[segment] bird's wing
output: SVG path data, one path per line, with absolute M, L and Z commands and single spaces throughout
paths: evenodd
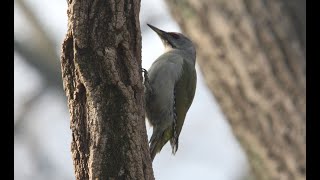
M 176 83 L 175 88 L 175 96 L 174 94 L 175 100 L 175 105 L 174 103 L 176 117 L 175 120 L 176 120 L 174 124 L 174 132 L 173 137 L 170 142 L 172 147 L 173 153 L 177 152 L 178 146 L 178 138 L 180 134 L 187 112 L 191 105 L 195 94 L 197 77 L 196 78 L 196 73 L 195 68 L 186 61 L 185 60 L 183 66 L 182 70 L 182 74 L 180 78 Z
M 167 57 L 163 55 L 153 64 L 149 70 L 149 82 L 152 88 L 151 93 L 146 93 L 146 98 L 147 114 L 149 122 L 153 125 L 157 124 L 160 131 L 163 131 L 169 127 L 170 127 L 173 121 L 173 111 L 174 101 L 173 103 L 174 95 L 174 88 L 178 78 L 179 80 L 182 69 L 183 60 L 181 56 L 175 56 L 171 55 Z
M 166 53 L 157 59 L 154 63 L 149 70 L 149 77 L 150 83 L 152 87 L 151 93 L 146 93 L 146 113 L 149 121 L 152 125 L 156 124 L 158 126 L 154 126 L 152 136 L 150 140 L 150 149 L 151 157 L 153 160 L 157 153 L 161 151 L 162 147 L 173 137 L 172 125 L 174 121 L 173 118 L 174 101 L 173 103 L 175 85 L 180 76 L 182 70 L 183 58 L 179 55 L 174 54 L 170 53 Z

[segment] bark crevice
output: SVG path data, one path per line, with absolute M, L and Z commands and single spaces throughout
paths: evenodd
M 64 41 L 62 49 L 61 64 L 64 87 L 67 96 L 70 115 L 70 126 L 72 133 L 72 139 L 71 148 L 73 159 L 76 179 L 137 179 L 154 180 L 147 138 L 144 113 L 142 76 L 139 70 L 141 66 L 141 38 L 139 20 L 140 1 L 129 1 L 73 0 L 68 6 L 68 32 Z

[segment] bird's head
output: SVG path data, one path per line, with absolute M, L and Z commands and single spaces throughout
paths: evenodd
M 178 49 L 182 50 L 195 51 L 194 45 L 193 45 L 192 41 L 182 34 L 181 33 L 173 32 L 166 32 L 155 27 L 149 24 L 147 24 L 150 28 L 158 34 L 162 41 L 166 49 Z

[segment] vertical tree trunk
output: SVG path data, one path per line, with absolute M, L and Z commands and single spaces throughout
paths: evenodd
M 296 180 L 305 179 L 306 167 L 305 161 L 306 155 L 305 143 L 306 129 L 306 115 L 305 46 L 305 1 L 293 0 L 280 1 L 276 0 L 204 0 L 200 1 L 188 0 L 167 0 L 170 10 L 182 29 L 197 45 L 197 55 L 198 63 L 204 75 L 206 82 L 221 106 L 231 125 L 236 136 L 247 153 L 255 179 L 260 180 Z
M 80 180 L 91 179 L 137 179 L 145 180 L 154 179 L 146 134 L 143 99 L 143 89 L 141 71 L 141 35 L 139 21 L 140 1 L 130 1 L 122 0 L 118 1 L 90 0 L 68 0 L 68 31 L 63 44 L 63 50 L 61 60 L 62 73 L 64 86 L 68 100 L 68 105 L 71 119 L 72 141 L 71 147 L 76 179 Z

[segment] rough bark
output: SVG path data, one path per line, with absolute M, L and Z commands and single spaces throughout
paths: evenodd
M 216 98 L 233 129 L 234 133 L 242 145 L 247 154 L 254 177 L 258 180 L 296 180 L 305 179 L 306 167 L 306 139 L 306 106 L 305 41 L 305 1 L 293 0 L 280 1 L 274 0 L 204 0 L 200 1 L 194 0 L 167 0 L 170 11 L 186 35 L 190 37 L 197 45 L 197 61 L 202 71 L 208 86 Z
M 140 0 L 134 1 L 121 0 L 117 1 L 91 0 L 68 0 L 68 31 L 63 44 L 61 62 L 63 82 L 65 91 L 68 98 L 68 105 L 71 119 L 72 141 L 71 147 L 76 179 L 80 180 L 91 179 L 140 179 L 144 180 L 154 179 L 149 151 L 145 124 L 141 67 L 141 35 L 139 22 Z

